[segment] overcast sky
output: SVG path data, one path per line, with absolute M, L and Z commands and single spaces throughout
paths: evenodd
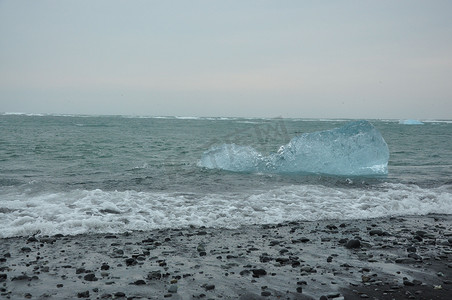
M 34 1 L 0 0 L 0 112 L 201 116 L 288 117 L 327 118 L 381 118 L 452 119 L 452 1 L 381 1 L 225 1 L 116 1 L 112 0 L 98 1 Z

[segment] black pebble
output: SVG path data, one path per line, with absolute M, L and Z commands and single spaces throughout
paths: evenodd
M 255 277 L 259 277 L 267 274 L 267 272 L 263 269 L 254 269 L 250 271 L 254 272 L 253 273 L 254 278 Z
M 89 298 L 90 296 L 90 295 L 89 291 L 83 291 L 85 292 L 80 292 L 77 294 L 78 298 Z
M 347 242 L 345 247 L 349 249 L 351 249 L 360 248 L 361 246 L 361 245 L 360 241 L 356 239 L 352 239 Z
M 128 258 L 127 260 L 126 258 L 126 262 L 125 260 L 127 266 L 132 266 L 137 264 L 137 260 L 133 258 Z
M 118 292 L 113 295 L 118 298 L 121 297 L 125 297 L 126 296 L 125 293 L 121 292 Z
M 84 280 L 89 281 L 96 281 L 98 280 L 95 275 L 94 273 L 90 273 L 84 276 Z

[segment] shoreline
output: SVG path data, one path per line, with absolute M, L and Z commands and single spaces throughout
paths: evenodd
M 169 229 L 117 234 L 84 234 L 73 236 L 29 237 L 0 238 L 0 299 L 75 299 L 268 299 L 375 299 L 448 299 L 452 293 L 452 215 L 426 215 L 354 220 L 299 221 L 272 225 L 252 225 L 235 229 L 197 228 Z

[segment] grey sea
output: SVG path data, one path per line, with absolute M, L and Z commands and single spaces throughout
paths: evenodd
M 344 174 L 332 172 L 275 172 L 263 170 L 229 170 L 223 167 L 207 166 L 201 161 L 207 150 L 226 145 L 235 145 L 241 149 L 253 149 L 245 153 L 238 151 L 237 155 L 245 155 L 245 160 L 255 160 L 276 154 L 295 137 L 342 127 L 352 120 L 284 119 L 147 117 L 127 116 L 36 115 L 2 113 L 0 119 L 0 238 L 41 234 L 117 233 L 126 231 L 201 226 L 220 228 L 236 228 L 243 225 L 260 224 L 273 224 L 288 221 L 338 219 L 365 219 L 388 216 L 424 215 L 433 213 L 452 214 L 452 121 L 434 120 L 419 122 L 392 120 L 368 120 L 381 135 L 389 150 L 389 159 L 384 174 Z

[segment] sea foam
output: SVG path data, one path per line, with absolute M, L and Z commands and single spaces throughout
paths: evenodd
M 275 223 L 302 220 L 312 221 L 326 219 L 338 219 L 342 220 L 400 215 L 423 215 L 431 213 L 452 213 L 451 187 L 423 188 L 414 185 L 383 183 L 368 188 L 330 187 L 319 185 L 289 185 L 265 191 L 256 191 L 238 194 L 234 193 L 217 194 L 213 193 L 168 193 L 125 191 L 81 190 L 33 195 L 11 191 L 3 195 L 0 210 L 0 238 L 16 236 L 25 236 L 38 233 L 44 235 L 94 233 L 115 233 L 136 230 L 147 230 L 167 228 L 182 228 L 190 225 L 212 227 L 235 228 L 243 225 Z

